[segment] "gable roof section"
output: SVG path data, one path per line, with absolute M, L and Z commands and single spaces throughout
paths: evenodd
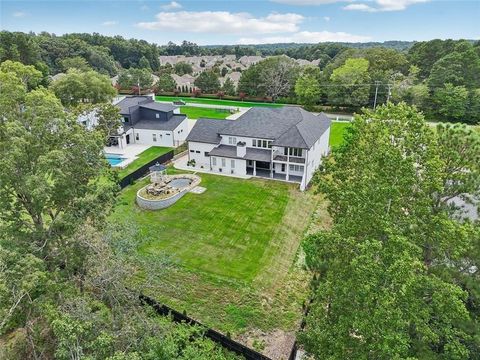
M 219 133 L 230 123 L 236 120 L 223 120 L 204 118 L 199 118 L 190 132 L 185 141 L 202 142 L 202 143 L 219 144 L 220 142 L 220 138 Z
M 286 107 L 277 108 L 253 108 L 249 110 L 235 121 L 228 124 L 221 132 L 222 134 L 275 140 L 272 145 L 304 148 L 309 149 L 321 136 L 330 126 L 331 120 L 323 114 L 317 116 L 298 107 Z
M 143 119 L 137 122 L 132 128 L 138 129 L 155 130 L 172 131 L 176 129 L 185 119 L 186 121 L 186 115 L 178 114 L 174 114 L 170 119 L 166 120 L 159 121 L 158 119 L 152 120 Z
M 168 112 L 172 111 L 178 107 L 170 104 L 169 104 L 152 101 L 153 102 L 143 103 L 139 106 L 142 108 L 159 111 L 164 112 Z
M 127 96 L 116 104 L 120 109 L 120 114 L 128 114 L 130 113 L 129 109 L 131 108 L 129 107 L 135 106 L 146 103 L 152 101 L 153 103 L 153 101 L 150 97 L 144 96 Z

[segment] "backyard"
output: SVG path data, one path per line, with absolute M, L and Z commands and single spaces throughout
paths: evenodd
M 182 100 L 188 103 L 193 103 L 215 105 L 222 105 L 234 107 L 279 107 L 283 106 L 282 104 L 274 103 L 251 102 L 247 101 L 240 101 L 228 100 L 214 99 L 202 98 L 186 97 L 164 96 L 157 96 L 154 98 L 158 101 L 166 101 L 170 102 Z
M 148 294 L 180 311 L 184 310 L 207 325 L 236 336 L 252 329 L 260 329 L 267 332 L 275 330 L 292 333 L 297 328 L 301 315 L 301 306 L 307 295 L 308 275 L 301 267 L 301 257 L 298 253 L 299 245 L 308 226 L 317 222 L 324 227 L 328 222 L 322 199 L 311 191 L 302 193 L 298 189 L 298 185 L 259 179 L 245 180 L 201 173 L 201 185 L 207 189 L 205 193 L 199 195 L 188 193 L 170 208 L 158 211 L 142 211 L 135 204 L 135 194 L 148 180 L 142 181 L 125 189 L 122 193 L 111 220 L 116 223 L 127 223 L 137 229 L 140 239 L 137 250 L 138 262 L 150 264 L 139 268 L 135 286 Z
M 169 147 L 164 147 L 152 146 L 144 151 L 138 155 L 137 159 L 135 160 L 124 168 L 118 168 L 118 174 L 120 179 L 126 176 L 139 168 L 145 164 L 166 153 L 174 149 Z
M 231 115 L 230 110 L 211 108 L 206 108 L 190 106 L 180 106 L 180 112 L 186 115 L 190 119 L 206 118 L 223 119 Z
M 347 129 L 351 126 L 351 122 L 339 122 L 335 121 L 331 123 L 331 127 L 329 143 L 332 148 L 333 148 L 342 144 L 344 140 L 344 138 L 343 137 Z

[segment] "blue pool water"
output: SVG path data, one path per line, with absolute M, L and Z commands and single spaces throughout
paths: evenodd
M 123 158 L 119 155 L 114 154 L 110 154 L 106 153 L 105 156 L 108 162 L 111 166 L 117 166 L 122 162 L 126 159 L 124 158 Z

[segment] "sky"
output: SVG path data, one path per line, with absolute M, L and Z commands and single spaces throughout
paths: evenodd
M 279 0 L 223 0 L 209 1 L 193 0 L 157 1 L 135 0 L 0 0 L 0 29 L 9 31 L 38 32 L 45 31 L 59 35 L 74 32 L 96 32 L 106 35 L 119 35 L 129 38 L 142 39 L 159 44 L 165 44 L 171 41 L 178 43 L 184 40 L 192 41 L 200 45 L 225 44 L 253 44 L 286 42 L 313 43 L 328 41 L 358 42 L 400 40 L 461 39 L 480 39 L 480 0 Z

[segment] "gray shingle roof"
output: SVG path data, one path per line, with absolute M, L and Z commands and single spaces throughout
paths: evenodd
M 274 140 L 273 145 L 304 148 L 309 149 L 321 136 L 330 126 L 331 120 L 323 114 L 317 116 L 298 107 L 282 107 L 280 108 L 253 108 L 249 110 L 234 122 L 232 122 L 222 130 L 222 134 L 249 137 L 270 139 Z
M 247 148 L 246 150 L 246 154 L 243 159 L 252 160 L 266 162 L 270 162 L 271 160 L 271 150 L 255 148 Z
M 240 159 L 260 161 L 267 162 L 271 162 L 271 150 L 263 149 L 251 148 L 247 148 L 245 156 L 241 157 L 237 156 L 237 151 L 236 146 L 231 145 L 227 145 L 221 144 L 216 147 L 209 152 L 209 156 L 215 156 L 231 158 L 236 158 Z
M 172 111 L 178 107 L 170 104 L 154 102 L 153 100 L 152 102 L 141 104 L 140 107 L 143 108 L 155 110 L 163 112 L 168 112 Z
M 191 130 L 186 140 L 189 141 L 216 144 L 220 144 L 220 136 L 218 135 L 227 125 L 236 120 L 220 120 L 204 118 L 199 118 L 196 122 L 194 126 Z
M 173 131 L 186 119 L 185 115 L 178 114 L 174 114 L 168 121 L 162 120 L 139 120 L 133 127 L 137 129 L 149 129 L 154 130 Z
M 150 97 L 144 96 L 128 96 L 126 97 L 116 104 L 120 109 L 120 113 L 123 114 L 129 114 L 129 108 L 140 104 L 148 102 L 153 101 Z
M 209 156 L 216 156 L 232 158 L 237 158 L 236 146 L 230 145 L 223 145 L 223 144 L 216 147 L 209 152 Z

